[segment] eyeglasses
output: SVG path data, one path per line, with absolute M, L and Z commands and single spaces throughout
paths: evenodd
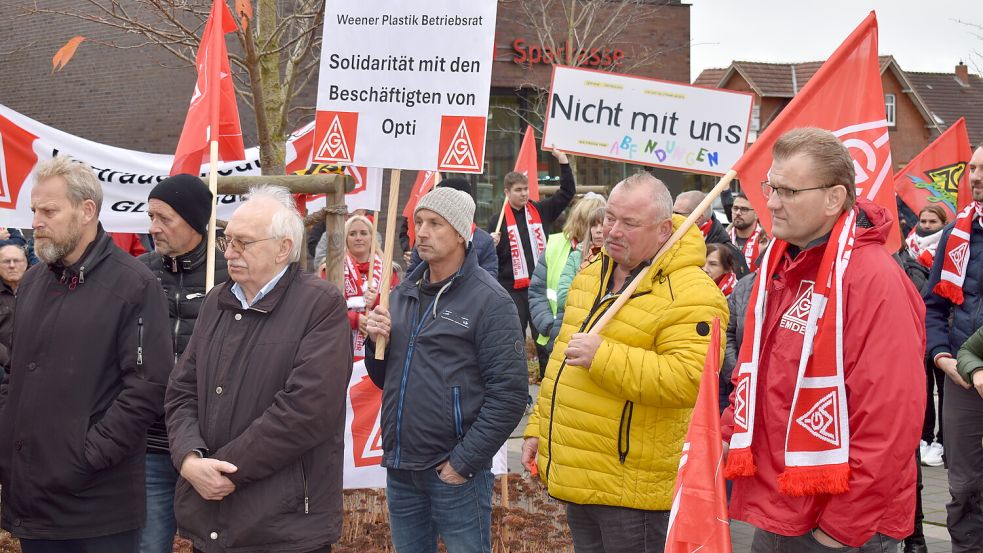
M 761 189 L 763 194 L 766 199 L 771 197 L 773 193 L 782 201 L 789 201 L 794 199 L 798 193 L 813 190 L 827 189 L 838 185 L 828 185 L 813 187 L 799 189 L 795 189 L 777 186 L 771 184 L 770 181 L 761 181 Z
M 230 245 L 237 253 L 243 253 L 248 246 L 263 241 L 275 239 L 275 237 L 271 237 L 250 241 L 243 241 L 238 239 L 225 237 L 216 237 L 215 244 L 217 250 L 224 253 Z
M 731 208 L 733 213 L 744 213 L 753 212 L 753 208 L 747 207 L 733 207 Z
M 3 260 L 0 260 L 0 265 L 13 265 L 26 264 L 27 262 L 26 260 L 20 259 L 7 259 Z

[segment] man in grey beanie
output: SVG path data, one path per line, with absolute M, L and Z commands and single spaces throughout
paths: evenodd
M 449 553 L 491 551 L 491 460 L 521 419 L 527 395 L 527 373 L 523 340 L 514 303 L 496 279 L 480 268 L 475 250 L 470 245 L 475 204 L 468 194 L 451 188 L 437 188 L 422 198 L 414 211 L 417 248 L 422 261 L 392 292 L 389 311 L 379 305 L 369 314 L 366 365 L 370 377 L 383 391 L 381 422 L 384 456 L 381 464 L 388 469 L 387 496 L 393 545 L 397 552 L 436 551 L 437 536 L 441 536 Z M 384 360 L 374 360 L 375 345 L 380 338 L 388 339 Z

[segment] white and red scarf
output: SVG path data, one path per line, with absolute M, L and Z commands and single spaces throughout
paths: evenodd
M 777 477 L 781 493 L 793 496 L 845 493 L 848 489 L 850 433 L 843 358 L 843 277 L 847 269 L 854 243 L 857 212 L 853 210 L 841 216 L 833 230 L 820 265 L 812 294 L 791 410 L 787 426 L 784 455 L 785 471 Z M 775 240 L 766 251 L 762 265 L 766 269 L 758 274 L 749 304 L 754 307 L 748 315 L 743 346 L 738 361 L 739 369 L 734 402 L 734 427 L 725 474 L 729 478 L 752 476 L 756 471 L 753 447 L 763 326 L 772 278 L 788 247 L 785 241 Z M 769 370 L 784 370 L 786 367 L 773 367 Z
M 760 225 L 756 225 L 755 230 L 745 243 L 742 250 L 746 263 L 750 271 L 756 270 L 757 266 L 756 262 L 760 255 L 760 240 L 762 229 Z M 732 226 L 728 231 L 729 236 L 731 241 L 736 247 L 740 248 L 737 241 L 736 229 Z
M 933 233 L 922 236 L 917 233 L 917 226 L 909 234 L 905 241 L 909 255 L 916 260 L 922 265 L 930 269 L 933 264 L 937 247 L 939 243 L 943 229 L 940 229 Z
M 374 306 L 367 306 L 364 295 L 368 282 L 368 271 L 359 270 L 359 265 L 350 254 L 346 254 L 344 269 L 344 292 L 348 309 L 361 313 Z M 365 337 L 356 329 L 352 331 L 353 353 L 356 360 L 365 357 Z M 383 260 L 376 254 L 372 268 L 372 282 L 376 288 L 382 280 Z M 364 267 L 368 269 L 367 262 Z M 378 303 L 378 296 L 376 302 Z
M 737 278 L 735 272 L 728 272 L 717 279 L 716 284 L 726 298 L 733 292 L 735 284 L 737 283 Z
M 973 202 L 968 205 L 958 214 L 953 228 L 948 238 L 944 253 L 943 264 L 940 281 L 933 287 L 933 292 L 948 299 L 957 305 L 961 305 L 964 299 L 962 289 L 970 256 L 970 239 L 973 223 L 980 220 L 983 225 L 983 204 L 979 202 Z
M 531 268 L 527 264 L 514 213 L 510 206 L 506 206 L 505 215 L 510 245 L 510 250 L 515 289 L 527 288 L 530 284 Z M 538 211 L 532 203 L 527 203 L 525 208 L 526 224 L 530 243 L 535 250 L 533 257 L 535 265 L 546 249 L 546 240 L 541 218 Z

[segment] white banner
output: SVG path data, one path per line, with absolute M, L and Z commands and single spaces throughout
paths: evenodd
M 430 170 L 483 173 L 485 135 L 493 57 L 497 2 L 493 0 L 428 0 L 424 2 L 407 2 L 400 0 L 334 0 L 326 2 L 318 90 L 314 161 L 413 170 Z
M 557 149 L 580 155 L 705 174 L 720 175 L 725 174 L 744 152 L 748 135 L 753 99 L 750 93 L 727 91 L 585 69 L 555 66 L 543 138 L 543 149 Z
M 386 470 L 379 465 L 383 456 L 380 422 L 382 391 L 371 382 L 362 360 L 355 362 L 348 390 L 345 438 L 344 473 L 344 488 L 386 488 Z M 493 458 L 492 473 L 497 474 L 507 473 L 507 442 Z
M 173 156 L 134 151 L 98 143 L 57 130 L 0 105 L 0 224 L 7 227 L 30 228 L 33 216 L 30 207 L 30 197 L 37 163 L 51 159 L 55 154 L 68 155 L 93 167 L 103 187 L 104 198 L 100 219 L 106 231 L 146 233 L 149 226 L 146 210 L 146 199 L 153 186 L 166 177 L 172 164 Z M 347 171 L 355 177 L 357 187 L 346 199 L 350 210 L 361 208 L 378 210 L 381 200 L 382 170 L 351 168 Z M 314 125 L 310 123 L 288 139 L 286 166 L 288 173 L 301 172 L 309 168 Z M 246 161 L 219 163 L 219 176 L 240 175 L 260 175 L 258 147 L 246 149 Z M 241 199 L 238 195 L 219 195 L 217 217 L 227 220 Z

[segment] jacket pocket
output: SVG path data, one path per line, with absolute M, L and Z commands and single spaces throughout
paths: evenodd
M 463 419 L 461 407 L 461 390 L 460 386 L 455 386 L 451 388 L 451 402 L 454 436 L 459 443 L 463 438 Z
M 42 483 L 41 487 L 64 491 L 74 492 L 82 490 L 92 477 L 94 473 L 85 456 L 85 447 L 89 424 L 89 417 L 83 417 L 74 421 L 63 440 L 56 440 L 62 442 L 61 446 L 63 450 L 60 455 L 53 450 L 51 455 L 45 455 L 50 462 L 41 462 L 48 468 L 36 467 L 39 473 L 50 471 L 47 484 Z M 46 479 L 41 477 L 42 482 Z

